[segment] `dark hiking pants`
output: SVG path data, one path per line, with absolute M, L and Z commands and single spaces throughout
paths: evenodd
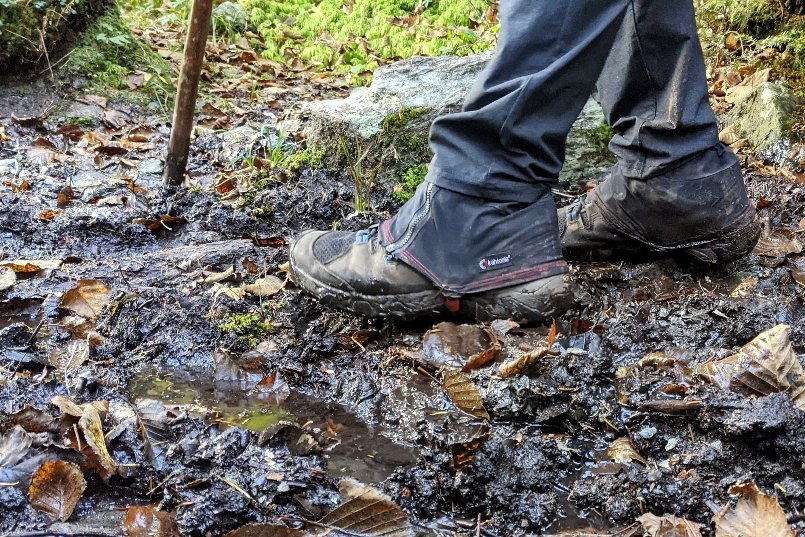
M 609 147 L 619 160 L 608 182 L 632 180 L 651 181 L 710 149 L 717 168 L 731 165 L 736 157 L 719 146 L 716 120 L 708 101 L 704 61 L 697 36 L 692 0 L 500 0 L 501 31 L 496 56 L 478 78 L 460 112 L 441 117 L 431 126 L 430 145 L 434 155 L 425 183 L 395 217 L 381 224 L 381 238 L 389 253 L 424 273 L 448 293 L 470 293 L 520 283 L 566 271 L 558 239 L 556 211 L 550 192 L 563 165 L 567 132 L 594 90 L 615 133 Z

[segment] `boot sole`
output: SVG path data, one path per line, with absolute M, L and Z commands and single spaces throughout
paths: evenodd
M 496 319 L 512 319 L 519 322 L 539 322 L 549 320 L 567 310 L 572 303 L 572 296 L 563 274 L 519 285 L 461 297 L 459 315 L 482 321 L 490 321 Z M 446 312 L 446 298 L 436 289 L 419 292 L 393 295 L 368 295 L 340 289 L 320 281 L 303 272 L 291 261 L 291 269 L 297 283 L 302 289 L 315 296 L 321 303 L 334 308 L 343 309 L 369 317 L 390 317 L 408 319 L 424 316 L 435 316 Z

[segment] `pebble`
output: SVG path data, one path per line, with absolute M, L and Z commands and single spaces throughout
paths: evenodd
M 653 438 L 657 432 L 657 428 L 649 426 L 650 427 L 645 427 L 641 429 L 638 433 L 639 436 L 647 440 Z

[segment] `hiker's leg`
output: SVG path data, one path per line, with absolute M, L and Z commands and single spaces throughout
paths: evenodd
M 434 155 L 425 183 L 395 217 L 381 225 L 381 239 L 390 254 L 428 276 L 439 287 L 456 294 L 474 293 L 536 279 L 567 271 L 561 257 L 554 203 L 550 191 L 563 165 L 566 134 L 589 97 L 620 26 L 629 0 L 508 0 L 501 3 L 501 33 L 495 57 L 478 78 L 461 112 L 441 117 L 432 125 L 430 142 Z
M 606 116 L 616 133 L 609 146 L 619 159 L 609 176 L 595 191 L 560 213 L 563 252 L 568 259 L 604 259 L 618 253 L 630 255 L 651 250 L 658 251 L 674 250 L 686 256 L 708 263 L 723 262 L 743 256 L 751 250 L 759 232 L 737 160 L 732 152 L 719 143 L 716 119 L 709 104 L 704 61 L 697 34 L 692 0 L 636 0 L 630 6 L 597 84 L 597 94 Z

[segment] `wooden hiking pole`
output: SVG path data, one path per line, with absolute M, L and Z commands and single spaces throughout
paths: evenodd
M 183 60 L 177 86 L 171 133 L 163 176 L 163 186 L 178 186 L 182 184 L 187 162 L 200 76 L 204 61 L 205 47 L 210 25 L 213 0 L 193 0 L 190 15 L 190 22 L 185 44 Z

